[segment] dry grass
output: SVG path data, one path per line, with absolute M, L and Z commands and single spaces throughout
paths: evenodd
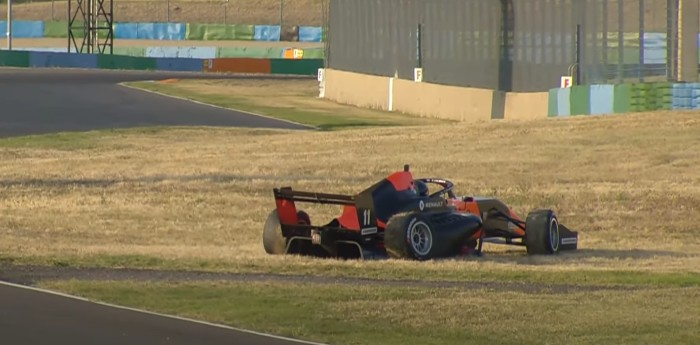
M 114 0 L 114 21 L 119 22 L 164 22 L 168 21 L 173 22 L 208 23 L 249 24 L 280 24 L 280 12 L 282 12 L 282 24 L 286 26 L 299 25 L 321 26 L 323 22 L 322 0 L 232 0 L 226 1 L 198 0 L 181 1 L 151 0 Z M 67 1 L 47 1 L 13 5 L 14 18 L 18 20 L 67 20 L 68 5 Z M 0 8 L 0 13 L 6 13 L 6 5 L 2 4 Z
M 227 269 L 310 271 L 332 274 L 356 268 L 384 271 L 429 269 L 436 274 L 457 276 L 475 270 L 551 270 L 610 269 L 700 272 L 700 246 L 697 240 L 700 198 L 700 157 L 696 152 L 700 141 L 700 118 L 698 112 L 660 113 L 519 122 L 501 122 L 305 133 L 264 130 L 220 129 L 182 129 L 82 134 L 64 138 L 57 150 L 50 138 L 37 142 L 21 138 L 0 141 L 0 210 L 0 254 L 28 259 L 39 257 L 85 257 L 88 263 L 94 255 L 143 255 L 151 257 L 222 262 Z M 491 255 L 479 260 L 430 262 L 417 268 L 414 263 L 368 263 L 324 261 L 266 256 L 261 245 L 262 223 L 274 205 L 271 188 L 288 184 L 302 190 L 354 193 L 407 163 L 412 164 L 415 174 L 445 177 L 456 181 L 458 193 L 498 196 L 522 213 L 537 207 L 557 208 L 562 222 L 581 232 L 581 253 L 543 258 L 527 257 L 522 250 L 508 251 L 501 247 L 486 246 Z M 336 208 L 311 208 L 312 216 L 320 222 L 336 214 Z

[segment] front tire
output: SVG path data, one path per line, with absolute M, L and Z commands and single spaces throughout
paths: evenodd
M 390 258 L 401 259 L 428 260 L 433 258 L 435 245 L 434 227 L 426 216 L 416 213 L 405 213 L 392 216 L 387 224 L 385 231 L 385 247 Z
M 525 242 L 528 255 L 535 255 L 541 254 L 545 255 L 550 254 L 555 254 L 559 252 L 561 240 L 558 219 L 553 210 L 538 210 L 529 213 L 526 220 Z

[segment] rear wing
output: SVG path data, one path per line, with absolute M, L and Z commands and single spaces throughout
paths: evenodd
M 374 216 L 374 205 L 371 194 L 363 193 L 354 196 L 348 195 L 312 192 L 304 191 L 296 191 L 289 187 L 273 188 L 279 220 L 283 228 L 301 228 L 322 230 L 331 228 L 358 231 L 363 235 L 369 235 L 377 232 L 376 218 Z M 298 216 L 297 203 L 306 203 L 340 205 L 343 206 L 343 214 L 327 225 L 321 226 L 310 224 L 302 224 Z

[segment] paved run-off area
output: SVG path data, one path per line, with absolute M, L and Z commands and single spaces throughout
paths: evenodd
M 308 127 L 278 120 L 190 102 L 131 89 L 117 84 L 121 82 L 143 80 L 161 80 L 171 78 L 202 78 L 199 74 L 179 73 L 112 72 L 79 70 L 21 69 L 0 69 L 0 137 L 73 131 L 150 126 L 232 126 L 238 127 L 292 129 L 308 129 Z

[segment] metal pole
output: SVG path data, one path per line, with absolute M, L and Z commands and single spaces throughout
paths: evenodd
M 645 23 L 644 18 L 645 12 L 644 7 L 645 9 L 645 0 L 640 0 L 639 3 L 639 69 L 638 73 L 639 81 L 642 82 L 644 81 L 644 41 Z
M 8 0 L 7 19 L 7 46 L 8 50 L 12 51 L 12 0 Z
M 608 43 L 609 45 L 608 38 L 608 0 L 603 0 L 602 9 L 602 14 L 603 20 L 602 18 L 603 46 L 602 55 L 604 70 L 604 82 L 607 83 L 609 75 L 608 52 Z
M 416 35 L 417 43 L 416 47 L 417 47 L 416 57 L 417 59 L 417 67 L 422 69 L 422 26 L 419 22 L 417 29 Z
M 622 0 L 618 0 L 618 82 L 623 84 L 624 78 L 624 24 L 624 5 Z
M 167 21 L 169 24 L 170 20 L 170 0 L 167 0 Z
M 582 43 L 581 41 L 582 37 L 581 32 L 582 34 L 582 25 L 578 24 L 576 26 L 576 51 L 575 60 L 576 66 L 574 80 L 574 85 L 582 85 L 580 78 L 581 76 L 581 53 Z
M 283 21 L 284 5 L 284 0 L 280 0 L 280 10 L 279 17 L 280 27 L 281 29 L 283 25 Z

